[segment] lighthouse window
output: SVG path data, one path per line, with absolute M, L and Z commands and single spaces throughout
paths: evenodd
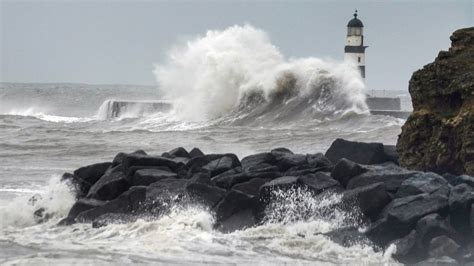
M 359 56 L 358 58 L 358 63 L 362 62 L 361 61 L 361 58 Z

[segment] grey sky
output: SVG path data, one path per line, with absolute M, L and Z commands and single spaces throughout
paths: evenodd
M 474 0 L 443 1 L 197 1 L 11 1 L 0 0 L 1 16 L 0 55 L 1 69 L 0 82 L 59 82 L 156 84 L 152 71 L 154 63 L 162 62 L 168 49 L 174 44 L 202 35 L 209 29 L 223 29 L 229 26 L 248 23 L 269 33 L 272 43 L 278 47 L 286 57 L 303 57 L 312 56 L 342 60 L 347 23 L 356 7 L 359 11 L 359 17 L 365 24 L 365 42 L 369 47 L 366 53 L 367 82 L 370 89 L 406 89 L 412 72 L 433 60 L 439 50 L 448 48 L 450 44 L 449 36 L 456 29 L 473 25 Z

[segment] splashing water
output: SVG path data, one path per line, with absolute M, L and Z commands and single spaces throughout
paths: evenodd
M 315 58 L 307 58 L 286 60 L 276 47 L 272 45 L 266 32 L 248 25 L 243 26 L 234 26 L 221 31 L 208 31 L 204 37 L 200 37 L 182 47 L 175 47 L 168 53 L 168 61 L 164 64 L 156 64 L 154 73 L 160 86 L 172 100 L 182 119 L 200 121 L 218 118 L 236 110 L 263 104 L 266 109 L 272 109 L 276 104 L 287 105 L 293 101 L 290 113 L 312 110 L 312 114 L 319 112 L 334 113 L 340 111 L 352 110 L 362 112 L 367 110 L 362 79 L 355 66 L 349 63 L 340 63 L 325 61 Z M 301 109 L 301 104 L 305 105 L 305 110 Z

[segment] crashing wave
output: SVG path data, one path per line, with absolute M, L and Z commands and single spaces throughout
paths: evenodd
M 364 84 L 356 67 L 349 63 L 341 63 L 326 61 L 315 58 L 292 59 L 287 60 L 270 41 L 268 35 L 262 30 L 247 26 L 234 26 L 221 31 L 208 31 L 204 37 L 199 37 L 181 47 L 175 47 L 169 52 L 167 63 L 156 65 L 154 73 L 161 88 L 173 102 L 176 113 L 183 119 L 189 121 L 203 121 L 223 118 L 239 123 L 247 123 L 256 119 L 263 121 L 282 121 L 301 118 L 321 119 L 351 111 L 362 113 L 367 112 L 365 101 Z

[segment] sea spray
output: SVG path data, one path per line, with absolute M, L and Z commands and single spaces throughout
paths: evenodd
M 309 109 L 317 111 L 327 111 L 332 113 L 349 109 L 363 112 L 367 110 L 365 103 L 364 84 L 355 66 L 349 63 L 341 63 L 322 60 L 315 58 L 291 59 L 287 60 L 271 42 L 268 36 L 264 31 L 249 25 L 243 26 L 234 26 L 221 31 L 208 31 L 205 36 L 199 37 L 183 46 L 172 47 L 168 55 L 168 59 L 165 63 L 156 65 L 154 72 L 160 87 L 173 102 L 182 119 L 200 121 L 219 118 L 238 108 L 250 104 L 244 101 L 255 98 L 248 95 L 261 94 L 264 101 L 263 105 L 271 105 L 274 100 L 281 99 L 280 104 L 284 105 L 291 101 L 299 103 L 293 107 L 301 111 L 301 102 Z

